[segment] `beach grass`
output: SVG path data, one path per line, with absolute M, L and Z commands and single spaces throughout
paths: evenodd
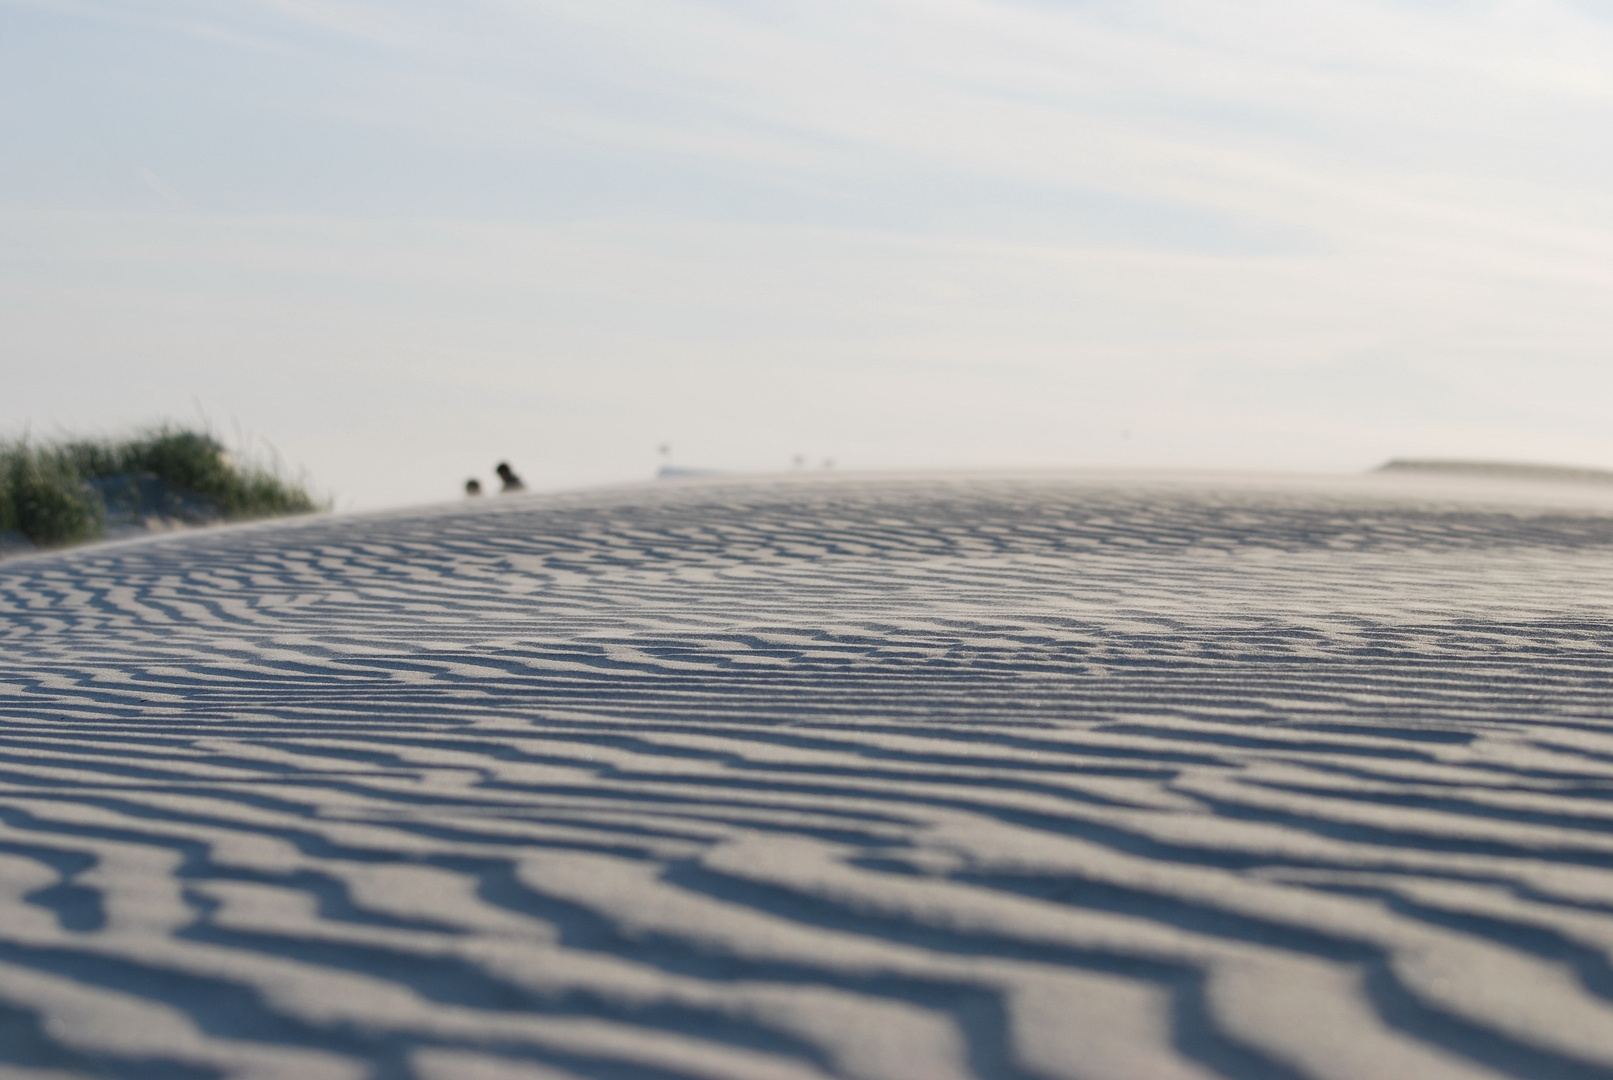
M 232 454 L 212 433 L 164 423 L 123 438 L 76 438 L 40 443 L 25 437 L 0 443 L 0 530 L 16 530 L 39 546 L 57 546 L 99 539 L 106 531 L 107 507 L 94 482 L 117 477 L 153 477 L 197 500 L 215 519 L 230 521 L 316 512 L 330 507 L 310 493 L 303 483 L 286 478 L 278 468 Z

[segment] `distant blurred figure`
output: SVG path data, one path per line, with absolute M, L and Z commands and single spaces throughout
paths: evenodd
M 507 462 L 501 462 L 495 469 L 502 482 L 501 494 L 517 493 L 525 490 L 525 485 L 515 473 Z
M 466 481 L 465 486 L 465 492 L 466 496 L 481 496 L 482 490 L 479 480 L 473 478 Z

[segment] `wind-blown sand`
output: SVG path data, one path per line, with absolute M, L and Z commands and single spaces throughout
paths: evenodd
M 804 1077 L 1379 1078 L 1613 1077 L 1613 499 L 1604 493 L 1375 478 L 1340 481 L 1090 475 L 697 481 L 210 530 L 8 561 L 0 579 L 0 1075 L 327 1078 Z

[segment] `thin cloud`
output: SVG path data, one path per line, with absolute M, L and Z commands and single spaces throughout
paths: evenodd
M 169 184 L 150 170 L 144 167 L 139 167 L 135 171 L 143 183 L 164 201 L 175 208 L 188 211 L 192 209 L 191 205 Z
M 420 51 L 442 46 L 444 27 L 426 25 L 407 19 L 385 6 L 338 0 L 261 0 L 262 8 L 276 15 L 319 30 L 399 51 Z

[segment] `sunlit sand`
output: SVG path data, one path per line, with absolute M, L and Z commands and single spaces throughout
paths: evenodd
M 1052 473 L 706 479 L 219 528 L 11 559 L 0 570 L 0 1074 L 262 1078 L 849 1077 L 864 1078 L 1613 1077 L 1613 495 L 1600 486 L 1403 475 L 1348 478 Z

